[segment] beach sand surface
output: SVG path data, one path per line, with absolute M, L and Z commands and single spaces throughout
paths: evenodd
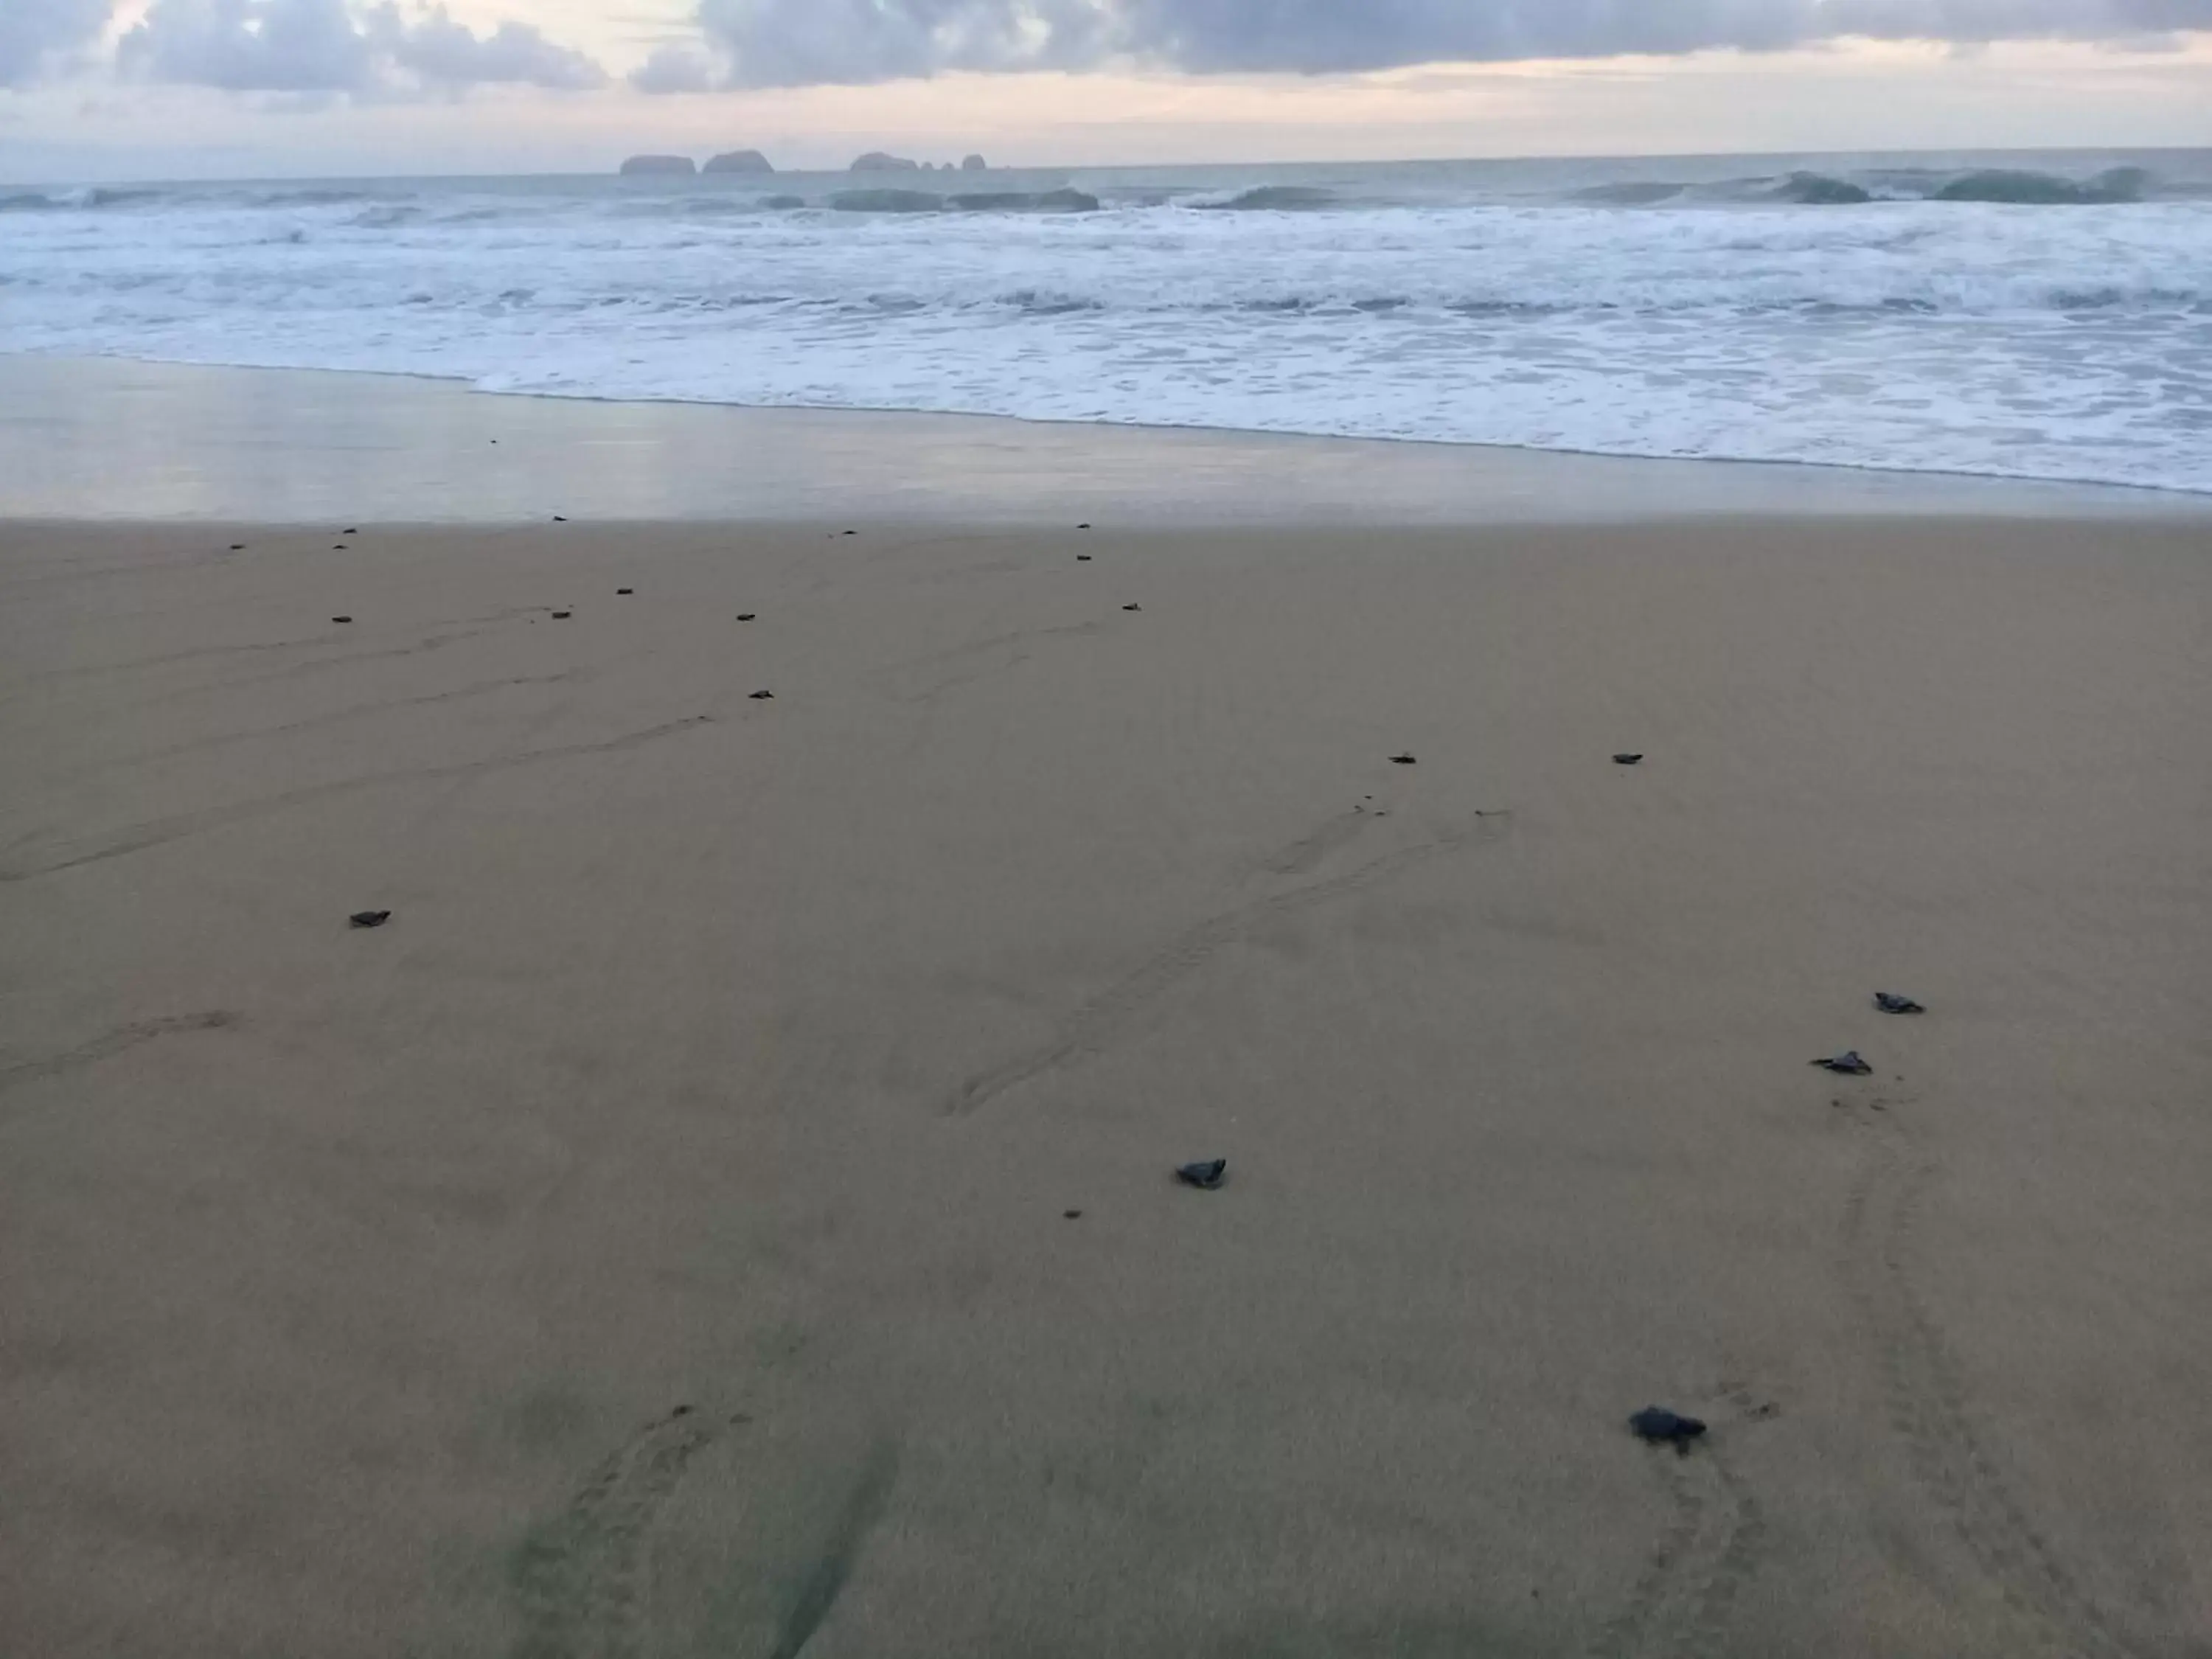
M 2212 1639 L 2212 535 L 2203 524 L 1950 519 L 1224 532 L 570 523 L 503 529 L 0 526 L 0 1652 L 221 1659 L 1267 1656 L 2197 1656 Z M 1711 1424 L 1688 1456 L 1638 1443 L 1625 1419 L 1656 1403 Z M 1175 1164 L 1226 1157 L 1220 1191 L 1178 1186 Z M 1807 1062 L 1855 1047 L 1875 1075 L 1834 1077 Z M 1924 1001 L 1920 1018 L 1876 1013 L 1877 988 Z

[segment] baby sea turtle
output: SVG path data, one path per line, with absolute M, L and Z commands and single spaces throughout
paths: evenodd
M 1641 752 L 1622 752 L 1613 755 L 1612 759 L 1617 764 L 1624 766 L 1633 766 L 1639 763 L 1644 757 Z
M 1392 763 L 1401 765 L 1410 766 L 1417 763 L 1417 757 L 1409 752 L 1393 755 L 1389 758 Z
M 1925 1010 L 1923 1006 L 1907 997 L 1877 990 L 1874 994 L 1874 1005 L 1881 1012 L 1890 1014 L 1913 1015 L 1923 1013 Z
M 751 700 L 772 700 L 774 696 L 773 691 L 763 689 L 748 695 Z
M 352 927 L 367 929 L 380 927 L 389 921 L 392 913 L 387 909 L 379 910 L 365 910 L 351 914 L 348 919 Z
M 551 619 L 559 620 L 568 619 L 574 615 L 572 611 L 562 610 L 550 612 Z
M 1693 1441 L 1708 1432 L 1705 1422 L 1657 1406 L 1650 1406 L 1634 1413 L 1627 1421 L 1633 1434 L 1652 1444 L 1672 1443 L 1680 1455 L 1686 1455 Z
M 1134 603 L 1122 605 L 1121 609 L 1126 611 L 1134 612 L 1141 610 L 1140 605 Z
M 1078 554 L 1076 556 L 1077 562 L 1091 562 L 1092 556 L 1086 554 Z
M 736 619 L 740 622 L 749 622 L 756 619 L 757 613 L 746 612 L 748 613 L 738 613 Z
M 350 624 L 354 619 L 350 615 L 340 615 L 331 617 L 331 623 L 335 624 Z
M 634 594 L 635 591 L 634 587 L 619 587 L 616 590 L 618 596 L 629 596 Z
M 1854 1048 L 1833 1056 L 1815 1059 L 1810 1064 L 1835 1073 L 1856 1076 L 1871 1075 L 1874 1069 Z
M 1188 1164 L 1178 1167 L 1176 1171 L 1177 1178 L 1187 1184 L 1202 1190 L 1215 1190 L 1222 1186 L 1225 1179 L 1227 1163 L 1224 1158 Z

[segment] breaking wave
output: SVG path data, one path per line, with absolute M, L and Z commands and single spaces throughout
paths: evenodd
M 445 375 L 513 392 L 972 412 L 2068 477 L 2212 491 L 2212 155 L 2137 157 L 1759 158 L 1223 170 L 1151 168 L 945 179 L 945 194 L 830 175 L 684 180 L 543 179 L 21 188 L 0 193 L 1 349 Z

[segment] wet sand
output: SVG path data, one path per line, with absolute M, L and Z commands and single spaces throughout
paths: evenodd
M 1085 520 L 1157 531 L 1252 526 L 1395 526 L 1640 520 L 1711 514 L 2044 517 L 2203 522 L 2212 503 L 2185 493 L 1826 466 L 1606 457 L 1507 447 L 1060 422 L 948 414 L 769 408 L 478 394 L 460 382 L 358 374 L 0 354 L 0 511 L 9 517 L 149 521 L 543 523 L 555 512 L 576 519 L 806 524 L 863 511 L 876 520 L 946 527 L 1064 526 Z
M 2203 522 L 1739 519 L 1588 526 L 1236 532 L 573 523 L 477 530 L 0 525 L 0 1652 L 66 1656 L 2177 1656 L 2212 1650 L 2212 535 Z M 1686 1457 L 1637 1443 L 1625 1419 L 1656 1402 L 1711 1424 Z M 1177 1186 L 1175 1164 L 1228 1158 L 1220 1192 Z M 1850 1079 L 1807 1063 L 1850 1047 L 1876 1069 Z M 1923 1000 L 1921 1018 L 1876 1013 L 1876 988 Z

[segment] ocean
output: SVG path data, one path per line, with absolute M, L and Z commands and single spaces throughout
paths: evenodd
M 946 412 L 1984 474 L 2212 492 L 2212 150 L 1109 168 L 950 174 L 455 179 L 117 187 L 0 186 L 0 350 L 434 375 L 505 393 Z

